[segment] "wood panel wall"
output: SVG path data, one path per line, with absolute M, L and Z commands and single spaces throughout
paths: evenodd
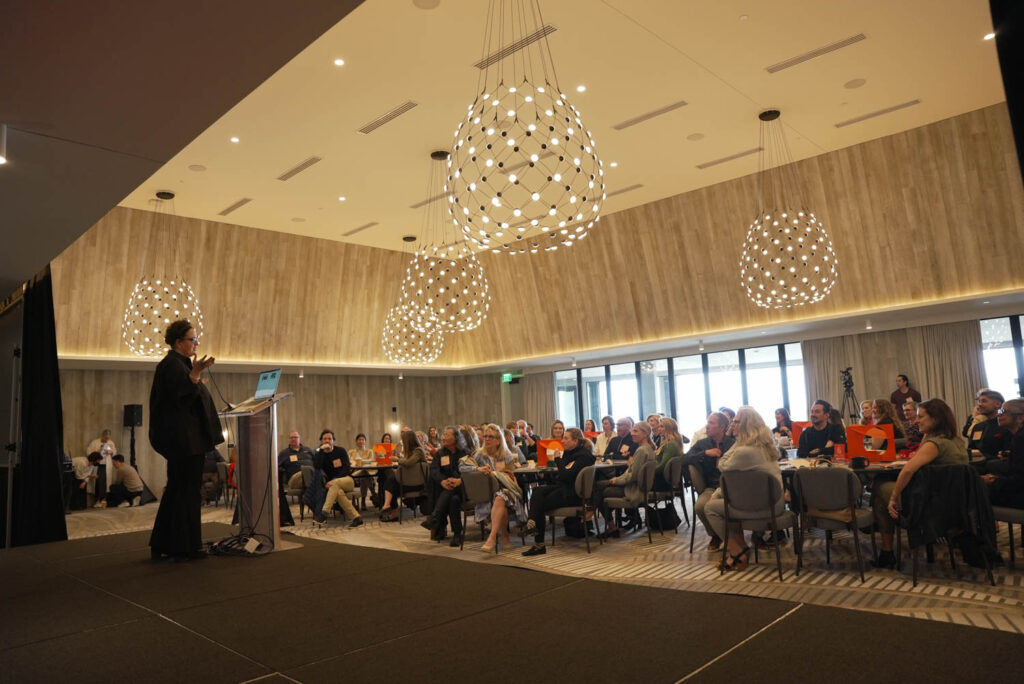
M 294 375 L 282 375 L 279 392 L 293 392 L 295 396 L 282 402 L 278 411 L 279 449 L 286 447 L 288 432 L 294 429 L 302 433 L 304 443 L 316 447 L 319 433 L 324 427 L 334 430 L 340 443 L 346 447 L 353 446 L 356 433 L 365 432 L 373 444 L 394 421 L 417 429 L 459 423 L 503 422 L 500 379 L 497 374 L 425 377 L 408 377 L 400 382 L 395 376 L 345 375 L 308 375 L 301 379 Z M 144 478 L 155 490 L 163 487 L 165 480 L 164 460 L 150 448 L 147 435 L 149 421 L 148 400 L 153 371 L 99 370 L 62 370 L 60 374 L 63 404 L 65 447 L 70 455 L 84 454 L 87 444 L 105 428 L 110 428 L 120 453 L 129 454 L 129 430 L 122 427 L 123 404 L 143 404 L 144 425 L 136 430 L 136 451 Z M 255 386 L 256 373 L 216 373 L 216 382 L 226 399 L 236 403 L 250 396 Z M 216 388 L 209 383 L 211 392 L 217 400 Z
M 755 178 L 751 175 L 606 216 L 588 238 L 569 250 L 527 256 L 481 255 L 494 294 L 490 316 L 481 329 L 449 337 L 437 368 L 503 363 L 534 357 L 830 317 L 1024 288 L 1024 197 L 1006 106 L 1001 104 L 797 163 L 808 190 L 808 203 L 832 234 L 841 273 L 831 297 L 814 306 L 771 312 L 749 303 L 737 279 L 742 238 L 755 210 Z M 143 273 L 158 271 L 183 275 L 196 289 L 208 324 L 204 346 L 224 360 L 259 360 L 274 363 L 387 364 L 379 346 L 380 325 L 397 295 L 406 257 L 398 252 L 182 218 L 171 220 L 146 212 L 117 208 L 53 262 L 59 350 L 63 355 L 128 356 L 120 338 L 121 316 L 131 288 Z

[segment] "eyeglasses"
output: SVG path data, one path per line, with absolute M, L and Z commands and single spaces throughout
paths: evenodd
M 731 421 L 731 424 L 736 425 L 738 425 L 740 421 L 737 419 L 735 419 Z
M 485 434 L 483 439 L 499 439 L 499 436 L 491 434 Z
M 184 341 L 189 342 L 197 342 L 197 338 L 196 337 L 192 337 L 190 338 L 180 338 Z
M 1019 416 L 1024 415 L 1024 412 L 1020 412 L 1010 411 L 1003 408 L 999 408 L 997 412 L 999 414 L 1007 414 L 1015 416 Z

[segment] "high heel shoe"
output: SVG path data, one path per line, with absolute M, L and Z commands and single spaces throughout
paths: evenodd
M 481 546 L 481 551 L 487 554 L 489 554 L 495 551 L 495 545 L 492 541 L 491 543 L 486 542 Z

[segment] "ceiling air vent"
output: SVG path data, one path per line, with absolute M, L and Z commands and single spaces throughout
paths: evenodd
M 363 134 L 369 134 L 387 123 L 416 107 L 418 103 L 411 101 L 406 101 L 383 115 L 361 127 L 358 131 Z
M 219 216 L 226 216 L 231 213 L 253 200 L 250 198 L 242 198 L 219 212 Z
M 689 103 L 683 100 L 673 103 L 630 119 L 621 122 L 612 126 L 614 130 L 621 130 L 636 125 L 685 106 Z
M 357 233 L 375 226 L 379 223 L 374 221 L 353 229 L 349 231 L 342 234 L 344 236 L 351 236 Z
M 910 101 L 862 115 L 854 118 L 839 122 L 834 124 L 835 128 L 840 128 L 864 121 L 873 118 L 884 115 L 906 108 L 920 104 L 922 100 L 915 99 Z
M 482 71 L 483 70 L 505 58 L 546 37 L 557 31 L 557 27 L 550 25 L 546 25 L 537 30 L 485 57 L 472 65 Z
M 635 184 L 630 186 L 616 190 L 612 192 L 606 193 L 606 199 L 611 197 L 625 193 L 644 187 L 643 184 Z
M 866 40 L 866 34 L 860 33 L 833 43 L 818 48 L 802 54 L 774 64 L 765 68 L 766 71 L 773 74 L 835 51 L 857 43 Z
M 417 209 L 428 205 L 445 198 L 449 195 L 445 192 L 438 195 L 426 199 L 412 205 L 410 205 L 410 209 Z
M 507 174 L 513 173 L 530 165 L 530 161 L 525 161 L 513 166 L 503 168 L 499 170 L 500 173 Z M 556 155 L 555 153 L 549 149 L 538 156 L 538 161 L 550 158 Z
M 277 178 L 277 180 L 286 181 L 315 164 L 322 160 L 322 158 L 316 156 L 312 156 L 291 169 L 285 172 Z
M 714 166 L 748 156 L 750 155 L 759 153 L 763 149 L 760 147 L 750 149 L 714 160 L 702 163 L 697 165 L 696 168 L 703 170 Z

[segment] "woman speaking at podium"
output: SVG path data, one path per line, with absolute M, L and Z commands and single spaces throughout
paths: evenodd
M 205 453 L 225 440 L 213 401 L 201 378 L 202 372 L 214 364 L 214 357 L 195 358 L 198 345 L 195 330 L 188 321 L 179 320 L 169 324 L 164 338 L 170 348 L 156 368 L 150 395 L 150 416 L 149 437 L 152 447 L 167 460 L 167 485 L 160 503 L 150 541 L 151 555 L 154 560 L 168 556 L 178 558 L 198 558 L 203 556 L 201 528 L 201 496 L 202 474 Z

